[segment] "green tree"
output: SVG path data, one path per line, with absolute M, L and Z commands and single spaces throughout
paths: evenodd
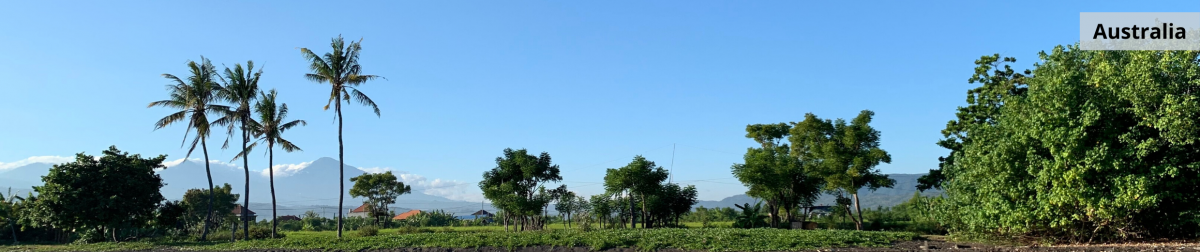
M 282 137 L 283 133 L 297 126 L 303 126 L 307 123 L 303 120 L 287 121 L 288 109 L 287 104 L 283 103 L 277 106 L 277 92 L 274 88 L 267 92 L 260 92 L 260 96 L 254 107 L 259 119 L 247 121 L 250 126 L 249 131 L 259 138 L 237 156 L 244 156 L 261 143 L 266 144 L 268 157 L 268 171 L 272 205 L 272 238 L 276 238 L 277 228 L 276 220 L 277 216 L 276 197 L 274 185 L 273 156 L 273 148 L 277 145 L 287 152 L 302 151 L 299 147 Z
M 971 143 L 971 131 L 978 129 L 995 127 L 1006 99 L 1025 96 L 1028 90 L 1026 81 L 1033 73 L 1029 70 L 1025 70 L 1023 74 L 1014 70 L 1008 63 L 1015 63 L 1016 59 L 1012 57 L 1001 57 L 998 53 L 990 56 L 983 56 L 975 62 L 976 66 L 975 72 L 967 82 L 974 84 L 979 83 L 979 87 L 968 90 L 966 99 L 968 106 L 957 108 L 956 119 L 949 121 L 942 131 L 944 139 L 938 141 L 938 145 L 951 151 L 949 155 L 939 158 L 939 168 L 930 170 L 928 174 L 918 178 L 918 189 L 922 191 L 933 189 L 940 189 L 942 182 L 946 180 L 943 170 L 953 168 L 954 158 L 962 149 L 964 145 Z
M 613 204 L 611 195 L 600 194 L 602 195 L 595 195 L 591 196 L 590 205 L 591 212 L 597 219 L 600 224 L 600 228 L 605 228 L 604 224 L 608 222 L 616 208 Z
M 350 103 L 352 99 L 366 106 L 371 107 L 376 115 L 380 117 L 380 109 L 368 96 L 358 90 L 358 87 L 368 81 L 382 77 L 374 75 L 361 74 L 361 67 L 358 61 L 361 48 L 361 41 L 346 44 L 340 35 L 331 42 L 332 52 L 320 56 L 306 48 L 301 48 L 302 54 L 309 63 L 311 72 L 305 75 L 307 79 L 320 83 L 328 83 L 331 88 L 330 96 L 324 109 L 328 110 L 331 104 L 334 106 L 336 118 L 338 119 L 339 163 L 339 200 L 338 209 L 343 209 L 344 195 L 344 146 L 342 136 L 343 119 L 341 107 L 342 102 Z M 337 237 L 342 238 L 343 215 L 342 211 L 338 211 L 338 228 Z
M 1200 230 L 1200 183 L 1200 116 L 1200 62 L 1197 51 L 1083 51 L 1076 46 L 1060 46 L 1039 55 L 1040 60 L 1025 81 L 1025 95 L 1003 97 L 994 123 L 968 127 L 960 150 L 952 154 L 953 164 L 941 169 L 946 197 L 939 202 L 935 212 L 951 232 L 1009 237 L 1014 236 L 1046 236 L 1071 241 L 1107 240 L 1135 237 L 1195 237 Z
M 622 191 L 626 191 L 632 196 L 637 194 L 642 210 L 639 214 L 631 214 L 635 216 L 639 215 L 643 221 L 642 227 L 647 228 L 645 221 L 647 214 L 646 196 L 656 194 L 662 187 L 662 183 L 666 181 L 669 176 L 668 172 L 661 167 L 639 155 L 624 167 L 613 169 L 608 169 L 604 179 L 604 185 L 607 191 L 611 193 L 618 193 Z M 634 212 L 633 207 L 633 201 L 630 201 L 630 213 Z M 631 218 L 632 227 L 636 226 L 636 220 Z
M 538 226 L 534 217 L 540 215 L 552 199 L 538 194 L 539 189 L 544 190 L 544 185 L 549 182 L 557 182 L 562 180 L 559 166 L 552 164 L 550 155 L 544 152 L 537 156 L 530 154 L 524 149 L 517 150 L 505 149 L 502 156 L 496 158 L 496 167 L 484 173 L 483 178 L 479 185 L 485 196 L 497 208 L 520 221 L 521 230 L 531 230 Z
M 869 125 L 874 114 L 871 110 L 864 110 L 848 124 L 842 118 L 835 121 L 822 120 L 811 113 L 806 114 L 805 120 L 793 125 L 789 139 L 792 144 L 790 154 L 798 158 L 802 162 L 808 164 L 814 174 L 825 179 L 825 190 L 830 191 L 841 190 L 852 196 L 857 218 L 851 215 L 857 229 L 862 231 L 862 215 L 858 194 L 861 188 L 873 190 L 883 187 L 891 188 L 895 182 L 876 168 L 880 163 L 891 163 L 890 155 L 879 147 L 880 132 Z
M 354 197 L 364 197 L 367 199 L 364 203 L 368 204 L 370 213 L 375 220 L 377 226 L 381 217 L 388 217 L 388 205 L 393 204 L 400 195 L 411 193 L 411 187 L 401 182 L 393 175 L 391 171 L 374 174 L 368 173 L 350 179 L 354 184 L 350 191 L 350 195 Z
M 259 91 L 258 82 L 262 74 L 262 70 L 255 72 L 253 61 L 248 61 L 245 68 L 240 64 L 236 64 L 233 69 L 226 67 L 224 71 L 224 88 L 217 92 L 217 96 L 234 104 L 234 110 L 224 112 L 224 116 L 216 121 L 220 124 L 229 125 L 228 132 L 231 139 L 235 128 L 241 130 L 241 144 L 242 150 L 238 153 L 247 153 L 251 136 L 247 134 L 252 128 L 255 123 L 251 113 L 252 105 L 258 98 Z M 243 167 L 245 182 L 243 205 L 249 207 L 250 189 L 250 176 L 247 156 L 239 155 L 234 158 L 235 162 L 239 158 L 243 160 Z M 249 241 L 249 218 L 242 218 L 244 239 Z M 248 208 L 243 207 L 241 215 L 248 216 Z M 228 137 L 222 148 L 228 148 Z
M 762 215 L 762 208 L 761 201 L 752 206 L 748 203 L 744 203 L 744 205 L 739 205 L 735 204 L 736 207 L 743 211 L 734 219 L 733 227 L 738 228 L 752 228 L 767 227 L 768 224 L 765 220 L 767 216 Z
M 164 154 L 153 158 L 143 158 L 139 155 L 122 152 L 113 145 L 99 158 L 81 153 L 77 154 L 74 162 L 55 165 L 43 179 L 44 185 L 33 187 L 39 196 L 37 211 L 45 212 L 49 222 L 61 227 L 81 229 L 92 228 L 103 235 L 105 229 L 110 232 L 113 243 L 117 241 L 117 231 L 122 228 L 140 228 L 154 217 L 154 211 L 164 199 L 159 190 L 164 184 L 154 169 L 165 168 L 162 164 L 166 157 Z
M 0 215 L 9 227 L 12 234 L 13 241 L 13 245 L 19 245 L 16 229 L 16 224 L 18 219 L 17 214 L 18 213 L 17 208 L 18 201 L 23 201 L 24 199 L 16 195 L 13 192 L 11 187 L 9 186 L 7 198 L 4 194 L 0 194 Z
M 554 208 L 560 215 L 565 217 L 564 219 L 567 226 L 569 228 L 571 224 L 571 214 L 578 209 L 577 203 L 576 199 L 577 197 L 575 193 L 570 191 L 566 191 L 557 196 L 557 201 Z
M 747 133 L 746 137 L 753 139 L 760 144 L 762 148 L 749 148 L 744 156 L 745 164 L 734 164 L 731 168 L 733 175 L 749 189 L 746 195 L 766 200 L 769 223 L 772 227 L 778 227 L 781 213 L 785 222 L 790 222 L 794 219 L 791 213 L 798 207 L 811 206 L 820 194 L 825 181 L 819 177 L 815 176 L 815 172 L 806 169 L 805 165 L 797 158 L 791 155 L 789 145 L 779 143 L 788 137 L 791 127 L 787 123 L 761 124 L 748 125 L 746 129 Z
M 172 85 L 167 85 L 170 99 L 152 102 L 147 107 L 165 107 L 179 110 L 161 119 L 155 123 L 155 130 L 160 129 L 177 122 L 186 122 L 186 130 L 183 145 L 194 128 L 196 135 L 189 147 L 185 159 L 189 158 L 199 142 L 204 156 L 206 173 L 208 178 L 209 190 L 213 190 L 213 184 L 206 143 L 206 139 L 211 133 L 210 128 L 211 124 L 208 118 L 209 113 L 219 113 L 230 110 L 227 106 L 216 104 L 217 100 L 216 93 L 223 88 L 215 82 L 218 77 L 215 68 L 208 59 L 201 57 L 201 64 L 191 60 L 187 64 L 191 74 L 186 81 L 170 74 L 163 74 L 162 76 L 172 81 Z M 201 234 L 201 240 L 205 240 L 208 234 L 207 223 Z M 212 209 L 209 208 L 207 220 L 212 219 Z
M 195 225 L 195 222 L 201 222 L 202 225 L 220 226 L 222 221 L 231 216 L 231 212 L 235 206 L 240 195 L 232 193 L 232 188 L 230 184 L 224 182 L 223 186 L 215 187 L 215 190 L 206 191 L 202 189 L 190 189 L 186 191 L 180 203 L 185 210 L 185 222 L 189 225 Z M 215 212 L 215 215 L 205 213 L 209 211 Z M 202 213 L 201 209 L 207 209 Z

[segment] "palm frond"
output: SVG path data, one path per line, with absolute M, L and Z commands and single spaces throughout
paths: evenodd
M 276 141 L 281 147 L 284 150 L 288 152 L 301 151 L 302 151 L 302 149 L 291 142 L 285 139 L 279 138 L 277 138 Z
M 283 124 L 279 126 L 279 132 L 282 132 L 292 128 L 298 125 L 305 126 L 307 125 L 306 121 L 302 120 L 295 120 L 290 122 Z
M 374 112 L 377 116 L 381 116 L 380 114 L 380 110 L 376 104 L 366 95 L 360 91 L 355 88 L 350 88 L 350 91 L 354 98 L 356 100 L 362 104 L 373 108 Z
M 230 162 L 236 161 L 251 152 L 257 146 L 257 142 L 254 142 L 249 145 L 243 150 L 238 153 L 232 158 Z
M 163 128 L 169 125 L 179 121 L 183 121 L 186 117 L 189 111 L 187 110 L 183 110 L 171 114 L 161 119 L 155 123 L 155 130 Z

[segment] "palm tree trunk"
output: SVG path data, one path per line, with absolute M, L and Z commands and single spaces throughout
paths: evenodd
M 243 156 L 242 156 L 245 179 L 245 185 L 243 201 L 244 201 L 241 213 L 241 216 L 243 224 L 243 240 L 249 240 L 248 234 L 249 218 L 249 212 L 248 208 L 249 204 L 250 193 L 249 189 L 250 185 L 248 165 L 248 153 L 246 153 L 248 138 L 246 134 L 246 115 L 242 115 L 241 125 L 242 127 L 242 150 Z
M 271 237 L 276 238 L 277 223 L 276 218 L 277 218 L 276 201 L 275 190 L 273 182 L 273 144 L 269 142 L 268 146 L 269 158 L 269 171 L 270 187 L 272 202 L 272 230 Z
M 343 123 L 340 103 L 341 99 L 340 95 L 336 100 L 335 109 L 337 114 L 338 120 L 339 161 L 339 199 L 338 210 L 337 237 L 341 239 L 343 230 L 343 217 L 344 185 L 344 151 L 342 131 L 343 129 Z
M 211 221 L 213 217 L 213 209 L 212 209 L 214 197 L 215 196 L 214 191 L 210 166 L 208 161 L 209 159 L 206 146 L 206 138 L 203 136 L 198 136 L 201 137 L 201 145 L 205 160 L 204 161 L 209 187 L 207 210 L 207 216 L 202 232 L 200 240 L 205 241 L 208 233 L 208 229 L 211 224 Z

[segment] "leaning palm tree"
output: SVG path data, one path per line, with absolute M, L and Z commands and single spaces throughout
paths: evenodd
M 276 106 L 277 91 L 273 89 L 268 93 L 262 93 L 255 107 L 259 117 L 257 122 L 251 121 L 249 130 L 259 139 L 256 142 L 252 143 L 246 151 L 238 154 L 237 158 L 245 155 L 255 148 L 259 143 L 265 143 L 267 146 L 267 153 L 269 157 L 268 170 L 269 174 L 272 203 L 272 238 L 276 237 L 277 223 L 276 199 L 273 181 L 273 148 L 277 144 L 284 150 L 288 152 L 301 151 L 300 148 L 282 137 L 282 133 L 298 125 L 306 125 L 305 120 L 295 120 L 285 123 L 288 112 L 286 103 Z
M 214 104 L 217 100 L 216 93 L 223 88 L 214 81 L 217 76 L 215 68 L 208 59 L 201 57 L 201 64 L 191 60 L 187 64 L 191 73 L 186 82 L 182 79 L 170 74 L 161 75 L 169 80 L 174 84 L 166 86 L 169 91 L 169 99 L 152 102 L 147 107 L 165 107 L 179 110 L 161 119 L 155 123 L 155 130 L 160 129 L 177 122 L 185 122 L 187 127 L 182 145 L 186 143 L 193 128 L 197 133 L 190 145 L 185 160 L 189 157 L 199 143 L 204 155 L 204 161 L 209 187 L 209 197 L 207 207 L 207 215 L 200 239 L 205 241 L 213 216 L 213 184 L 206 144 L 206 139 L 210 134 L 210 126 L 214 125 L 208 120 L 208 113 L 219 113 L 230 109 L 226 106 Z
M 219 97 L 233 103 L 236 107 L 231 111 L 226 111 L 224 116 L 217 121 L 220 123 L 229 125 L 228 132 L 231 139 L 236 128 L 240 129 L 241 133 L 242 152 L 247 152 L 247 147 L 250 137 L 247 132 L 253 120 L 251 109 L 251 105 L 258 97 L 259 89 L 257 85 L 263 71 L 254 72 L 254 66 L 253 61 L 248 61 L 245 68 L 239 63 L 232 69 L 225 67 L 223 79 L 225 86 L 218 94 Z M 240 157 L 243 161 L 245 184 L 241 216 L 248 216 L 248 210 L 250 194 L 250 176 L 248 168 L 248 158 L 241 156 L 236 156 L 235 161 Z M 249 218 L 242 217 L 244 239 L 248 241 Z M 222 148 L 228 148 L 228 137 Z
M 361 67 L 358 63 L 361 39 L 357 42 L 351 42 L 347 45 L 340 36 L 333 39 L 331 45 L 333 51 L 320 56 L 306 48 L 301 48 L 302 55 L 310 62 L 310 68 L 312 72 L 305 75 L 307 79 L 320 83 L 328 83 L 331 88 L 330 97 L 324 109 L 328 110 L 331 104 L 335 107 L 335 115 L 338 121 L 339 161 L 339 181 L 338 228 L 337 236 L 342 238 L 343 222 L 343 204 L 345 191 L 344 184 L 344 149 L 342 135 L 342 114 L 341 105 L 342 101 L 349 103 L 352 99 L 366 106 L 372 107 L 375 114 L 380 115 L 380 111 L 377 105 L 367 96 L 358 90 L 358 86 L 369 80 L 383 77 L 372 75 L 360 74 Z

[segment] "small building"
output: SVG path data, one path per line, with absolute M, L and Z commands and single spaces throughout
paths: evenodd
M 476 212 L 470 215 L 473 216 L 476 218 L 489 218 L 494 217 L 494 214 L 491 213 L 484 210 L 480 210 Z
M 422 212 L 422 211 L 414 209 L 397 215 L 392 218 L 394 220 L 405 220 L 408 218 L 418 214 Z
M 370 210 L 369 212 L 370 207 L 369 204 L 365 203 L 364 204 L 360 206 L 349 211 L 349 213 L 347 217 L 355 217 L 370 218 Z
M 256 213 L 246 208 L 247 216 L 243 217 L 242 214 L 243 207 L 241 205 L 235 204 L 234 208 L 230 211 L 235 217 L 239 217 L 239 219 L 246 220 L 255 221 L 256 217 L 257 217 Z
M 282 222 L 285 221 L 299 221 L 302 219 L 298 217 L 293 215 L 286 215 L 284 216 L 277 217 L 276 221 Z

